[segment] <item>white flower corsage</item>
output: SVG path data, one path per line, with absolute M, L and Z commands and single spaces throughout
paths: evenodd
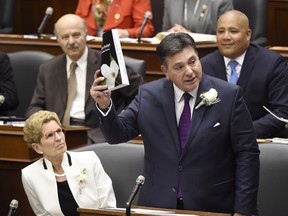
M 217 103 L 221 101 L 218 97 L 217 99 L 218 93 L 214 88 L 211 88 L 209 91 L 204 93 L 200 94 L 200 98 L 202 99 L 200 103 L 194 108 L 197 109 L 203 105 L 210 106 Z
M 82 189 L 83 187 L 84 189 L 86 182 L 87 176 L 87 172 L 86 168 L 82 168 L 80 171 L 80 173 L 76 174 L 76 180 L 79 186 L 79 191 L 81 195 Z

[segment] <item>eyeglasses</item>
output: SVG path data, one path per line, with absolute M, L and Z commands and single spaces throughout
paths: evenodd
M 46 133 L 48 134 L 44 134 L 44 136 L 43 136 L 45 140 L 55 140 L 56 138 L 56 133 L 61 136 L 61 135 L 65 134 L 66 131 L 64 129 L 60 128 L 56 130 L 57 131 Z

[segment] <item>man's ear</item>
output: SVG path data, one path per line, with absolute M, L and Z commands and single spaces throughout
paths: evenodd
M 38 143 L 32 143 L 32 145 L 31 145 L 34 150 L 39 154 L 43 154 L 43 152 L 42 152 L 40 147 Z
M 169 79 L 168 70 L 168 68 L 164 65 L 162 63 L 161 68 L 162 72 L 163 72 L 167 79 Z

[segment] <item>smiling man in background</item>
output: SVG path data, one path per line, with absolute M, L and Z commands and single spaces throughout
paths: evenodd
M 288 129 L 284 128 L 284 123 L 278 120 L 266 111 L 263 107 L 264 106 L 271 110 L 277 115 L 288 119 L 288 69 L 286 60 L 279 54 L 257 45 L 250 42 L 252 32 L 249 28 L 249 20 L 245 14 L 236 10 L 232 10 L 223 14 L 219 19 L 217 25 L 217 41 L 218 49 L 212 53 L 205 56 L 201 60 L 203 69 L 203 73 L 231 82 L 238 85 L 242 88 L 244 95 L 243 95 L 251 115 L 257 138 L 288 137 Z M 235 64 L 234 66 L 230 64 Z

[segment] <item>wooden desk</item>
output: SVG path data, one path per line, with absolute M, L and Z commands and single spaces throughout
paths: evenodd
M 23 139 L 23 127 L 4 126 L 0 126 L 0 200 L 1 206 L 0 211 L 0 215 L 7 215 L 9 210 L 9 206 L 12 199 L 17 199 L 19 202 L 19 206 L 17 210 L 16 215 L 20 215 L 27 216 L 33 215 L 31 208 L 23 188 L 21 178 L 21 169 L 25 167 L 39 158 L 39 155 L 34 152 L 34 150 L 29 149 L 27 145 Z M 67 145 L 68 149 L 72 149 L 86 145 L 87 141 L 87 128 L 83 127 L 70 127 L 66 129 L 66 137 Z
M 23 38 L 23 35 L 5 35 L 3 33 L 0 37 L 0 50 L 7 53 L 25 50 L 38 50 L 47 52 L 56 55 L 62 53 L 62 51 L 58 44 L 56 40 L 46 39 L 31 39 Z M 147 70 L 146 81 L 154 80 L 164 76 L 160 68 L 160 61 L 156 53 L 157 44 L 139 43 L 121 43 L 124 55 L 139 59 L 144 59 L 147 63 Z M 204 56 L 212 52 L 217 49 L 216 43 L 211 43 L 207 44 L 197 44 L 197 49 L 200 57 Z M 87 43 L 89 47 L 96 49 L 101 49 L 101 42 L 97 41 L 88 41 Z
M 288 19 L 288 0 L 269 0 L 268 7 L 268 24 L 267 22 L 268 28 L 268 44 L 272 46 L 288 46 L 288 39 L 287 41 L 288 36 L 287 21 L 284 21 Z
M 280 53 L 288 62 L 288 47 L 282 46 L 274 46 L 267 48 L 272 51 L 273 51 Z
M 126 211 L 114 210 L 102 210 L 90 209 L 78 208 L 78 212 L 80 213 L 80 216 L 124 216 L 126 215 Z M 216 213 L 206 212 L 192 211 L 182 210 L 168 209 L 152 208 L 142 207 L 145 209 L 152 209 L 166 211 L 171 211 L 180 214 L 193 214 L 199 216 L 229 216 L 232 214 Z M 148 215 L 150 214 L 136 213 L 132 213 L 133 209 L 132 208 L 131 215 L 132 216 Z M 142 208 L 141 206 L 137 206 L 136 208 Z M 166 215 L 164 214 L 158 214 L 161 215 Z M 155 215 L 157 214 L 152 214 Z

